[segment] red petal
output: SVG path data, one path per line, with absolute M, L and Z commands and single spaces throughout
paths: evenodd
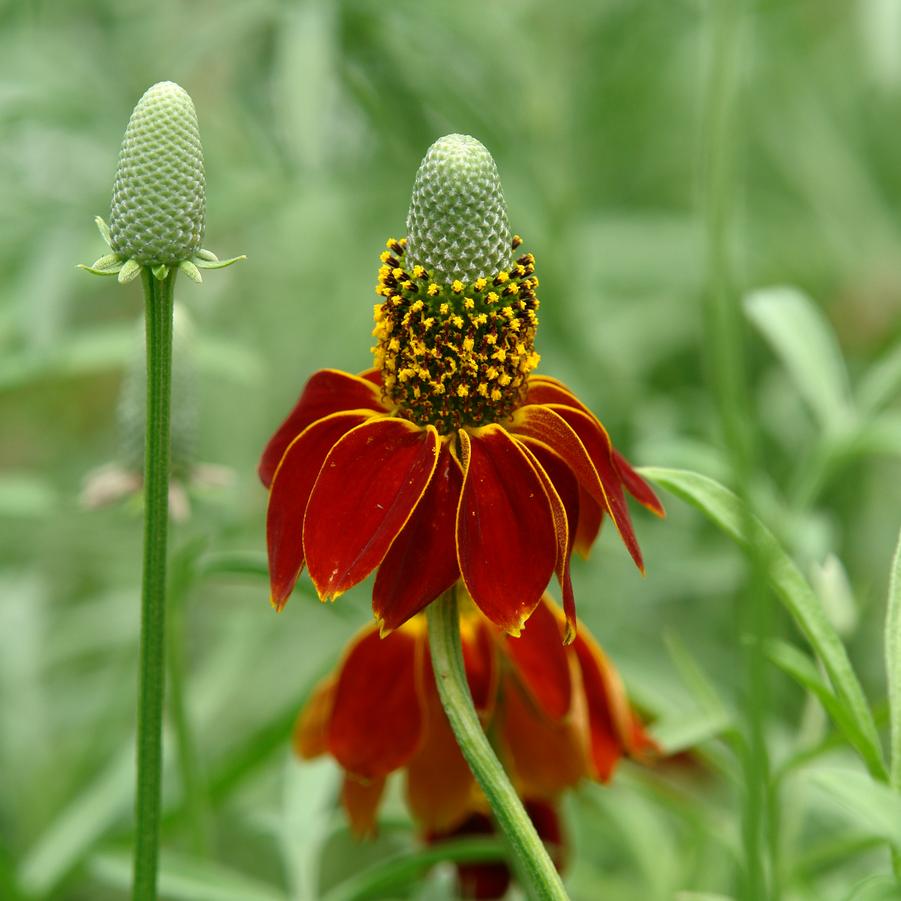
M 396 628 L 453 585 L 459 577 L 455 543 L 455 521 L 462 483 L 462 471 L 446 444 L 442 443 L 438 462 L 428 487 L 403 529 L 397 536 L 379 567 L 373 591 L 373 611 L 380 624 L 383 635 Z
M 631 522 L 622 487 L 621 477 L 613 461 L 612 448 L 609 437 L 599 422 L 588 414 L 574 408 L 555 405 L 544 409 L 555 413 L 568 424 L 578 437 L 587 451 L 603 486 L 606 497 L 606 508 L 626 547 L 639 569 L 643 572 L 644 568 L 640 549 Z M 567 462 L 571 462 L 567 456 Z M 590 490 L 586 484 L 586 490 Z
M 552 510 L 538 473 L 513 438 L 496 424 L 473 430 L 472 436 L 462 429 L 458 433 L 464 468 L 464 481 L 457 516 L 457 551 L 461 574 L 470 596 L 489 619 L 504 630 L 516 635 L 539 601 L 555 568 L 557 545 Z
M 335 412 L 364 409 L 379 412 L 386 412 L 379 398 L 379 393 L 371 383 L 359 377 L 336 370 L 320 370 L 310 378 L 294 408 L 269 441 L 262 455 L 258 468 L 259 475 L 264 485 L 269 487 L 280 460 L 291 441 L 312 423 Z
M 303 759 L 311 759 L 319 756 L 328 750 L 327 741 L 328 726 L 332 711 L 335 685 L 335 678 L 330 675 L 316 686 L 297 719 L 292 736 L 292 743 L 295 753 Z
M 580 485 L 579 492 L 579 518 L 573 547 L 586 559 L 599 533 L 603 521 L 604 507 L 600 506 Z
M 550 481 L 562 505 L 567 523 L 567 538 L 565 548 L 559 549 L 556 569 L 563 596 L 563 605 L 567 626 L 563 642 L 568 645 L 574 638 L 577 626 L 575 602 L 570 571 L 570 564 L 576 528 L 580 520 L 580 488 L 575 476 L 563 460 L 540 444 L 532 443 L 528 447 L 537 460 L 541 470 Z
M 416 751 L 422 736 L 422 704 L 417 683 L 419 663 L 424 644 L 423 636 L 412 629 L 399 630 L 383 640 L 373 627 L 364 631 L 351 647 L 340 669 L 336 686 L 328 735 L 329 750 L 344 769 L 364 780 L 379 778 L 406 764 Z
M 657 515 L 661 517 L 666 515 L 663 507 L 650 485 L 636 473 L 625 458 L 614 448 L 613 457 L 616 467 L 620 474 L 624 485 L 629 492 L 637 501 Z
M 548 376 L 531 376 L 528 381 L 526 404 L 530 405 L 535 404 L 541 405 L 554 404 L 560 404 L 580 410 L 590 415 L 594 415 L 576 396 L 571 390 L 560 381 Z
M 376 386 L 381 390 L 382 384 L 382 380 L 381 369 L 377 368 L 370 368 L 358 374 L 358 377 Z
M 283 608 L 296 582 L 304 563 L 303 537 L 304 515 L 310 495 L 324 461 L 332 448 L 344 435 L 368 419 L 365 412 L 335 413 L 318 420 L 302 432 L 288 447 L 272 481 L 267 514 L 267 544 L 270 574 L 271 601 L 278 611 Z
M 546 716 L 554 720 L 560 720 L 571 708 L 572 690 L 568 658 L 569 654 L 562 644 L 561 630 L 557 619 L 544 598 L 534 610 L 519 638 L 507 638 L 503 642 L 503 649 L 512 662 L 519 677 Z
M 544 716 L 524 694 L 523 689 L 508 677 L 503 686 L 503 708 L 501 736 L 510 763 L 511 775 L 519 793 L 524 796 L 552 797 L 577 783 L 580 779 L 591 775 L 592 771 L 584 730 L 579 728 L 579 720 L 568 717 L 562 720 L 551 720 Z
M 475 708 L 485 723 L 491 717 L 496 699 L 498 678 L 497 654 L 494 641 L 486 620 L 478 613 L 471 616 L 461 615 L 461 643 L 466 675 Z
M 404 419 L 382 418 L 362 424 L 345 435 L 332 449 L 325 461 L 308 502 L 303 531 L 304 548 L 310 575 L 322 600 L 336 597 L 366 577 L 384 558 L 391 544 L 407 522 L 423 495 L 436 467 L 439 450 L 439 437 L 433 426 L 422 428 Z
M 598 778 L 606 782 L 612 775 L 618 759 L 624 754 L 639 754 L 645 747 L 642 739 L 647 739 L 642 730 L 639 734 L 635 728 L 636 718 L 628 701 L 620 676 L 604 653 L 584 628 L 577 637 L 573 646 L 581 669 L 584 691 L 587 700 L 593 763 Z
M 385 787 L 385 778 L 362 781 L 351 775 L 345 774 L 341 795 L 341 800 L 349 819 L 352 831 L 357 838 L 365 838 L 374 836 L 376 831 L 376 816 Z

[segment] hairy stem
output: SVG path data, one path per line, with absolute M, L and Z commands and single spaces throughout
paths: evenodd
M 162 763 L 162 726 L 165 680 L 165 609 L 170 448 L 170 419 L 173 295 L 175 268 L 161 281 L 157 280 L 145 265 L 142 273 L 145 295 L 147 366 L 147 390 L 144 477 L 144 543 L 137 732 L 136 832 L 134 851 L 133 900 L 154 901 L 156 894 L 159 837 Z
M 462 753 L 487 798 L 497 822 L 516 854 L 522 871 L 530 883 L 524 888 L 539 899 L 566 899 L 567 895 L 556 869 L 514 789 L 489 743 L 474 708 L 463 663 L 455 589 L 452 588 L 427 608 L 430 653 L 438 690 L 445 711 Z

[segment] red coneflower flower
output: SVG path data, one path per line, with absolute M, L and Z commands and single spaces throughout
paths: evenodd
M 566 623 L 561 612 L 546 595 L 535 608 L 527 628 L 516 640 L 501 632 L 469 602 L 461 614 L 461 636 L 466 673 L 475 706 L 521 798 L 551 801 L 584 778 L 607 782 L 622 755 L 646 759 L 656 748 L 628 703 L 620 678 L 605 654 L 584 629 L 568 647 L 561 643 Z M 485 801 L 459 749 L 439 699 L 431 667 L 425 617 L 416 616 L 383 640 L 374 626 L 367 627 L 353 640 L 336 672 L 319 684 L 296 724 L 294 747 L 304 759 L 330 752 L 345 771 L 342 801 L 357 834 L 371 833 L 387 775 L 405 769 L 407 801 L 414 819 L 428 833 L 452 832 L 474 812 L 485 808 Z
M 377 569 L 372 606 L 383 635 L 392 632 L 459 580 L 484 614 L 502 629 L 517 636 L 555 573 L 561 585 L 570 641 L 574 637 L 575 607 L 568 569 L 573 548 L 587 553 L 607 513 L 639 568 L 643 563 L 625 500 L 626 491 L 658 515 L 664 512 L 653 492 L 613 447 L 603 426 L 560 381 L 531 374 L 540 359 L 534 347 L 539 302 L 533 254 L 516 255 L 521 239 L 511 234 L 496 165 L 487 150 L 471 136 L 450 135 L 433 144 L 416 176 L 405 239 L 387 241 L 376 291 L 383 299 L 375 308 L 375 368 L 357 376 L 330 369 L 316 373 L 264 451 L 258 472 L 270 492 L 267 525 L 272 604 L 282 609 L 305 563 L 321 600 L 334 599 Z

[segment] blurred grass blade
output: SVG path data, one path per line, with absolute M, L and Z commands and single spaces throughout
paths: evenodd
M 901 793 L 901 534 L 899 540 L 894 557 L 890 577 L 885 634 L 886 665 L 890 714 L 890 763 L 891 785 Z
M 857 724 L 848 714 L 845 708 L 838 700 L 829 686 L 825 683 L 816 666 L 809 657 L 787 642 L 775 638 L 765 643 L 765 651 L 768 658 L 802 687 L 814 695 L 820 702 L 832 720 L 852 745 L 859 745 L 863 740 Z
M 874 781 L 863 772 L 842 768 L 818 768 L 807 771 L 814 784 L 823 789 L 826 796 L 846 810 L 863 833 L 883 839 L 896 848 L 901 848 L 901 798 L 888 787 Z
M 239 872 L 219 864 L 165 851 L 161 856 L 159 879 L 159 896 L 174 901 L 287 901 L 287 896 L 281 889 L 250 878 Z M 95 856 L 90 860 L 89 869 L 94 878 L 103 884 L 127 891 L 131 885 L 132 873 L 130 855 L 126 852 L 107 852 Z
M 875 412 L 896 398 L 901 390 L 901 343 L 870 367 L 860 380 L 857 393 L 858 402 L 862 410 L 869 413 Z
M 755 533 L 753 537 L 771 585 L 824 665 L 837 695 L 837 699 L 853 722 L 858 739 L 854 745 L 874 777 L 884 781 L 888 778 L 878 734 L 870 708 L 841 640 L 828 619 L 821 603 L 795 564 L 784 551 L 770 531 L 755 518 Z M 642 475 L 696 507 L 743 547 L 749 543 L 743 531 L 744 515 L 741 502 L 732 492 L 706 476 L 683 470 L 648 467 L 641 470 Z
M 789 373 L 799 391 L 824 429 L 834 432 L 840 431 L 853 417 L 853 408 L 847 373 L 841 352 L 832 329 L 818 308 L 806 295 L 791 287 L 774 287 L 753 292 L 744 298 L 744 309 L 747 316 L 769 343 Z
M 38 896 L 48 895 L 90 850 L 94 843 L 104 835 L 110 827 L 128 814 L 132 801 L 133 791 L 134 747 L 130 746 L 123 750 L 102 774 L 57 817 L 22 862 L 19 873 L 19 882 L 25 893 Z

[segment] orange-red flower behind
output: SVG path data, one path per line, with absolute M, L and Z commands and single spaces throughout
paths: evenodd
M 518 639 L 503 634 L 470 604 L 460 623 L 466 674 L 477 710 L 522 798 L 551 801 L 584 778 L 608 781 L 622 756 L 646 759 L 656 749 L 629 704 L 617 672 L 601 649 L 584 629 L 569 648 L 561 643 L 565 624 L 563 614 L 546 596 L 538 605 Z M 343 802 L 356 832 L 371 833 L 387 775 L 405 769 L 407 802 L 414 817 L 426 832 L 444 833 L 455 829 L 475 811 L 484 810 L 486 805 L 456 742 L 440 702 L 432 673 L 424 617 L 416 617 L 383 640 L 374 627 L 365 628 L 351 644 L 336 672 L 320 684 L 300 717 L 295 733 L 295 749 L 304 758 L 330 752 L 345 771 Z

